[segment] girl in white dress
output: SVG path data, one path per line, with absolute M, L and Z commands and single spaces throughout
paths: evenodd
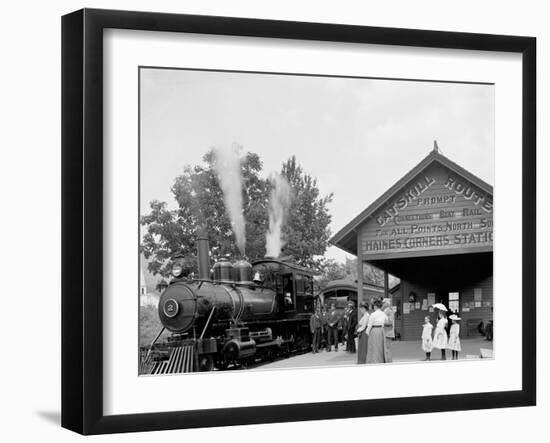
M 446 356 L 445 351 L 447 347 L 448 342 L 448 338 L 447 334 L 446 329 L 448 322 L 446 312 L 442 310 L 439 310 L 439 317 L 434 334 L 433 343 L 433 347 L 441 350 L 441 359 L 446 361 Z
M 447 348 L 451 350 L 452 354 L 452 360 L 458 360 L 458 354 L 461 350 L 460 338 L 459 337 L 460 330 L 460 326 L 458 322 L 461 318 L 454 314 L 449 317 L 452 322 L 450 329 L 449 338 Z
M 425 361 L 431 361 L 431 352 L 433 347 L 432 334 L 433 326 L 430 321 L 430 316 L 425 316 L 424 321 L 422 335 L 422 349 L 426 355 Z

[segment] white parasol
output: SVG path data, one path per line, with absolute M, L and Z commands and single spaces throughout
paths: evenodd
M 442 311 L 443 311 L 447 312 L 448 311 L 444 304 L 440 303 L 436 303 L 431 306 L 433 307 Z

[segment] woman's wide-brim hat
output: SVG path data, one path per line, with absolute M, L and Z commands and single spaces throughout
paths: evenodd
M 446 312 L 448 311 L 444 304 L 440 303 L 436 303 L 432 305 L 432 307 L 440 310 Z
M 452 315 L 448 318 L 451 320 L 460 321 L 461 319 L 460 317 L 455 314 Z

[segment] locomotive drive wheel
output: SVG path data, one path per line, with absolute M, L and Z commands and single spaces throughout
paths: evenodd
M 203 355 L 199 357 L 199 371 L 204 372 L 208 372 L 213 370 L 214 368 L 214 359 L 212 355 Z

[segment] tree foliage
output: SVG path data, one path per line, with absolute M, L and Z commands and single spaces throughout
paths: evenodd
M 196 270 L 195 241 L 199 230 L 203 225 L 207 230 L 212 254 L 239 254 L 231 227 L 231 223 L 224 205 L 223 196 L 214 168 L 215 157 L 210 149 L 204 156 L 202 164 L 185 166 L 183 174 L 176 177 L 171 190 L 177 204 L 177 209 L 170 210 L 165 202 L 151 201 L 149 213 L 141 217 L 144 234 L 142 238 L 141 250 L 148 261 L 149 272 L 166 276 L 170 273 L 169 259 L 175 252 L 183 252 L 190 267 Z M 287 178 L 292 190 L 292 202 L 283 230 L 285 243 L 281 255 L 292 255 L 299 264 L 322 269 L 323 256 L 328 246 L 330 217 L 328 207 L 333 195 L 321 196 L 316 179 L 307 174 L 297 162 L 294 156 L 282 165 L 281 174 Z M 243 211 L 246 222 L 246 255 L 251 261 L 265 256 L 265 236 L 268 226 L 268 202 L 271 186 L 268 179 L 262 177 L 262 162 L 258 154 L 248 152 L 242 156 L 241 169 L 243 185 Z
M 333 259 L 326 259 L 322 264 L 321 273 L 317 281 L 318 284 L 321 289 L 324 289 L 330 281 L 336 280 L 340 280 L 346 278 L 351 278 L 351 276 L 346 272 L 345 265 Z
M 282 165 L 281 173 L 288 181 L 293 192 L 292 201 L 289 213 L 289 218 L 283 229 L 286 242 L 283 248 L 283 254 L 293 256 L 296 261 L 303 266 L 312 267 L 320 271 L 323 267 L 324 260 L 321 256 L 325 253 L 331 233 L 329 227 L 331 216 L 328 209 L 328 205 L 333 199 L 333 193 L 326 196 L 321 196 L 316 179 L 304 172 L 302 168 L 297 162 L 294 155 Z

